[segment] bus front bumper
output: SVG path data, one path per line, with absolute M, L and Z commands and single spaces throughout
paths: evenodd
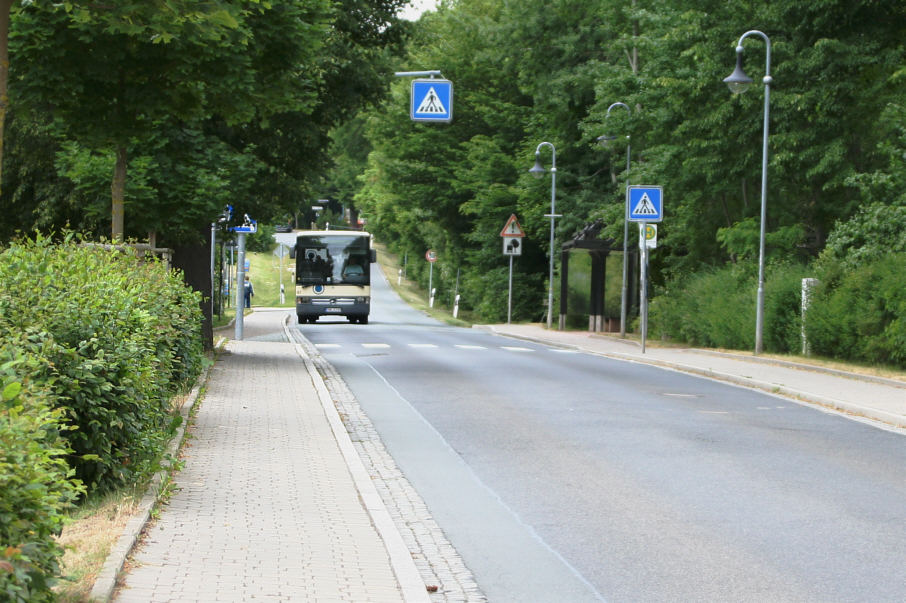
M 353 316 L 368 316 L 370 309 L 369 298 L 361 297 L 326 297 L 322 298 L 314 297 L 303 298 L 297 296 L 296 305 L 297 314 L 301 316 L 324 316 L 335 315 L 348 317 Z

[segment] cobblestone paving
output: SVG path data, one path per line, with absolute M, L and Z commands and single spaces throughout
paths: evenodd
M 382 541 L 363 506 L 307 371 L 299 369 L 302 363 L 295 346 L 288 343 L 234 340 L 212 369 L 207 392 L 196 417 L 183 468 L 175 477 L 175 492 L 148 529 L 117 597 L 118 602 L 194 601 L 400 601 L 403 597 Z
M 337 371 L 297 329 L 291 329 L 292 337 L 301 344 L 307 355 L 321 374 L 357 450 L 414 559 L 425 584 L 438 586 L 437 592 L 431 594 L 431 601 L 438 603 L 477 603 L 487 601 L 470 571 L 434 520 L 421 498 L 398 468 L 383 444 L 374 427 Z

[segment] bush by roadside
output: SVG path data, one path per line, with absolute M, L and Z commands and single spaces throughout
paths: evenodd
M 179 277 L 158 262 L 136 258 L 135 254 L 80 244 L 72 234 L 58 244 L 42 237 L 14 244 L 0 253 L 0 281 L 5 285 L 0 297 L 0 328 L 12 332 L 41 331 L 44 335 L 43 352 L 49 361 L 46 371 L 34 377 L 48 384 L 55 392 L 58 406 L 64 409 L 67 422 L 76 428 L 66 434 L 73 454 L 68 458 L 78 477 L 92 490 L 101 490 L 127 483 L 138 476 L 150 473 L 170 431 L 170 396 L 200 373 L 204 357 L 199 333 L 201 321 L 197 295 L 185 287 Z
M 181 419 L 170 405 L 174 394 L 195 380 L 206 361 L 202 348 L 200 300 L 177 275 L 155 260 L 135 257 L 134 253 L 83 244 L 71 233 L 58 242 L 40 236 L 11 244 L 0 253 L 0 396 L 0 598 L 25 601 L 51 599 L 49 586 L 58 570 L 59 546 L 52 537 L 61 531 L 64 511 L 79 494 L 107 491 L 150 475 L 157 467 L 166 443 Z
M 840 262 L 826 262 L 820 275 L 820 284 L 810 305 L 806 321 L 806 331 L 811 350 L 817 354 L 844 360 L 875 363 L 906 367 L 906 288 L 903 283 L 906 272 L 906 253 L 898 253 L 872 260 L 855 268 L 849 268 Z
M 62 528 L 66 510 L 83 490 L 79 484 L 71 479 L 72 471 L 63 457 L 69 451 L 64 437 L 64 409 L 55 407 L 55 398 L 48 384 L 28 377 L 46 372 L 47 361 L 41 352 L 43 333 L 16 335 L 5 332 L 0 338 L 0 599 L 7 601 L 53 601 L 50 588 L 59 569 L 59 559 L 63 551 L 54 538 Z
M 682 341 L 694 346 L 736 349 L 749 349 L 754 345 L 757 283 L 757 275 L 751 270 L 738 264 L 696 273 L 681 281 L 670 284 L 662 294 L 652 300 L 649 315 L 649 330 L 654 336 Z M 766 272 L 765 309 L 764 347 L 768 351 L 779 353 L 797 353 L 801 345 L 801 315 L 800 311 L 801 279 L 807 274 L 802 266 L 779 264 L 770 266 Z
M 903 286 L 903 275 L 906 271 L 906 254 L 892 254 L 854 267 L 837 261 L 824 261 L 811 269 L 793 264 L 775 264 L 768 266 L 765 279 L 764 349 L 767 353 L 798 354 L 802 350 L 802 277 L 818 277 L 820 284 L 811 297 L 805 323 L 805 329 L 811 352 L 820 356 L 860 363 L 886 364 L 897 367 L 906 367 L 906 290 Z M 649 330 L 654 336 L 682 341 L 695 346 L 751 350 L 754 340 L 757 277 L 752 270 L 735 264 L 698 273 L 669 285 L 663 293 L 650 303 Z

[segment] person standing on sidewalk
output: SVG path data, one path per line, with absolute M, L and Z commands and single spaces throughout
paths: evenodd
M 251 308 L 251 299 L 254 295 L 254 290 L 251 282 L 248 275 L 246 275 L 244 285 L 244 292 L 245 308 Z

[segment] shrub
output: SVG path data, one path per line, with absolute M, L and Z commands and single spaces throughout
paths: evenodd
M 649 312 L 649 327 L 652 334 L 685 342 L 691 345 L 737 349 L 748 349 L 754 347 L 757 297 L 757 275 L 750 270 L 735 264 L 698 273 L 669 284 L 663 293 L 651 301 Z M 775 264 L 767 268 L 765 276 L 765 297 L 763 343 L 765 351 L 788 353 L 799 349 L 801 337 L 801 281 L 805 269 L 797 265 Z
M 755 279 L 735 265 L 723 268 L 708 270 L 669 284 L 661 295 L 651 300 L 649 307 L 649 330 L 653 335 L 682 341 L 698 346 L 734 348 L 746 348 L 752 346 L 755 318 Z
M 58 406 L 64 408 L 68 422 L 78 429 L 66 433 L 73 453 L 69 458 L 79 478 L 94 489 L 107 489 L 151 472 L 172 428 L 169 401 L 176 389 L 198 375 L 203 361 L 198 298 L 159 262 L 137 259 L 133 253 L 82 245 L 71 235 L 55 246 L 45 237 L 12 245 L 0 255 L 0 281 L 5 284 L 0 296 L 0 329 L 18 330 L 39 329 L 48 334 L 44 351 L 51 364 L 42 377 L 53 386 Z
M 47 373 L 47 363 L 37 351 L 47 334 L 15 335 L 7 333 L 0 338 L 0 599 L 7 601 L 51 601 L 53 597 L 50 589 L 59 570 L 59 559 L 63 551 L 53 537 L 62 529 L 65 511 L 82 490 L 77 482 L 70 481 L 71 471 L 63 457 L 68 451 L 61 433 L 63 426 L 63 409 L 53 409 L 53 396 L 46 384 L 35 381 L 31 376 Z
M 906 253 L 892 254 L 850 270 L 842 270 L 839 264 L 825 263 L 819 286 L 810 305 L 806 323 L 806 330 L 811 349 L 816 354 L 848 360 L 906 366 L 906 290 L 903 286 L 903 275 L 906 271 Z

